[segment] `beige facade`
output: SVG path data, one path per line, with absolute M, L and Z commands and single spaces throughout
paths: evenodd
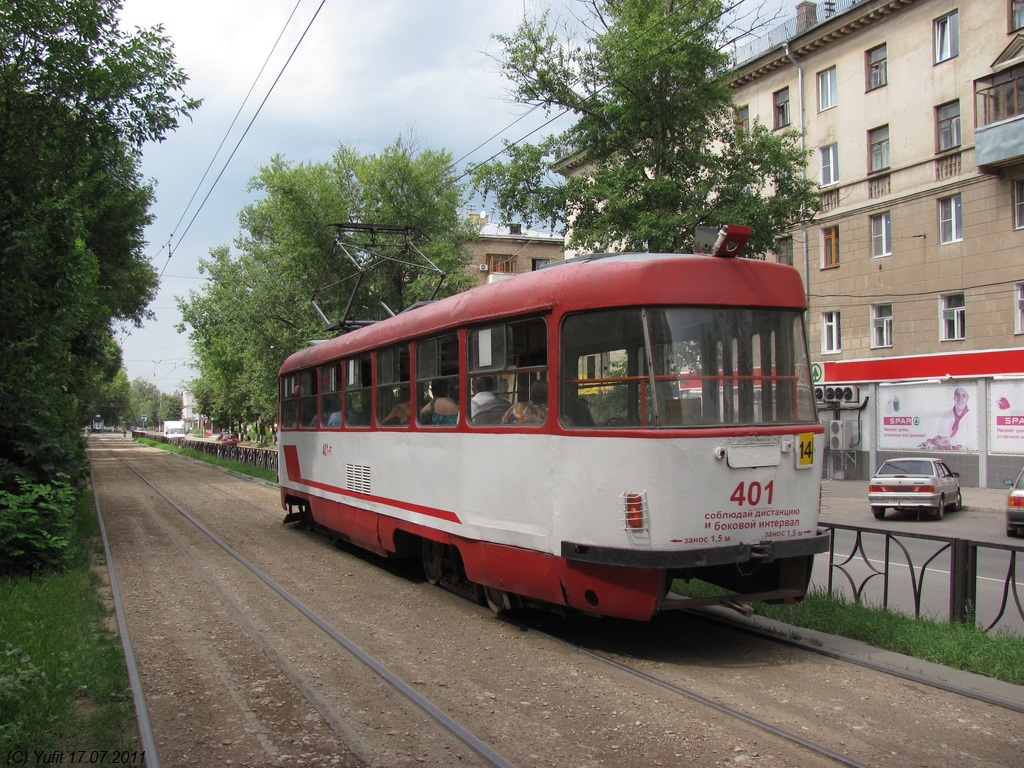
M 466 271 L 482 284 L 538 269 L 543 264 L 564 259 L 564 238 L 558 235 L 525 229 L 518 225 L 503 225 L 490 222 L 486 213 L 473 212 L 467 215 L 481 226 L 479 239 L 465 244 L 472 256 Z
M 839 0 L 833 3 L 800 2 L 789 25 L 738 51 L 733 86 L 740 119 L 759 120 L 773 129 L 804 129 L 809 159 L 807 174 L 821 185 L 824 209 L 809 224 L 794 229 L 778 250 L 804 275 L 809 301 L 808 323 L 811 355 L 830 382 L 854 382 L 879 397 L 878 384 L 936 377 L 974 379 L 985 393 L 984 380 L 1024 373 L 1024 3 L 1019 0 Z M 866 424 L 868 446 L 877 425 Z M 985 434 L 978 454 L 985 459 Z M 983 461 L 979 481 L 987 475 Z
M 993 75 L 993 63 L 1017 43 L 1021 31 L 1012 28 L 1014 3 L 1003 0 L 872 0 L 837 4 L 837 12 L 736 69 L 736 104 L 771 127 L 778 127 L 775 99 L 788 88 L 790 128 L 805 128 L 810 159 L 807 174 L 822 183 L 823 209 L 811 225 L 793 231 L 793 264 L 805 274 L 810 301 L 811 350 L 823 360 L 944 353 L 1022 346 L 1016 285 L 1024 280 L 1024 226 L 1018 197 L 1024 173 L 1024 150 L 980 169 L 976 160 L 976 82 Z M 942 323 L 942 296 L 964 294 L 964 332 L 947 332 Z M 872 337 L 872 306 L 892 304 L 891 339 Z M 960 46 L 943 61 L 935 61 L 944 23 L 953 26 Z M 955 138 L 956 125 L 944 120 L 943 130 L 955 134 L 941 149 L 939 108 L 945 105 L 958 112 L 959 142 Z M 840 312 L 838 346 L 822 336 L 822 314 Z M 838 227 L 838 257 L 832 259 L 825 249 L 830 227 Z M 1024 112 L 1015 116 L 1013 129 L 1024 135 Z M 1018 84 L 1017 97 L 1024 97 L 1024 85 Z M 803 13 L 815 4 L 801 3 Z

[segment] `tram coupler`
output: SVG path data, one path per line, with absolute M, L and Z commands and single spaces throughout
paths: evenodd
M 299 511 L 295 511 L 295 505 L 288 503 L 286 516 L 283 521 L 283 524 L 288 524 L 294 522 L 302 521 L 301 506 L 299 504 Z

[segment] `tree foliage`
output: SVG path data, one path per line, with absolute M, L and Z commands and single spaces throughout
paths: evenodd
M 226 246 L 215 247 L 199 266 L 209 277 L 203 289 L 177 299 L 201 376 L 191 386 L 202 412 L 224 423 L 274 419 L 276 412 L 276 376 L 285 357 L 313 340 L 330 336 L 312 304 L 313 297 L 333 321 L 338 319 L 349 300 L 356 275 L 356 265 L 336 248 L 337 224 L 349 223 L 413 228 L 416 247 L 447 275 L 441 294 L 454 293 L 469 286 L 463 269 L 468 257 L 463 244 L 476 233 L 458 212 L 464 201 L 462 188 L 455 181 L 451 156 L 443 151 L 421 150 L 410 136 L 398 140 L 379 154 L 364 156 L 342 145 L 328 161 L 293 163 L 276 155 L 249 184 L 263 196 L 239 212 L 241 232 L 235 242 L 236 255 Z M 380 301 L 396 311 L 431 296 L 437 281 L 407 264 L 390 263 L 367 274 L 352 304 L 357 319 L 380 319 L 384 314 Z M 357 244 L 376 251 L 373 233 L 350 234 Z
M 175 65 L 171 44 L 159 28 L 126 34 L 117 28 L 117 0 L 1 0 L 0 5 L 0 357 L 7 363 L 0 372 L 0 397 L 5 405 L 5 417 L 0 424 L 0 489 L 17 495 L 25 483 L 44 482 L 62 472 L 75 481 L 83 476 L 85 459 L 78 433 L 94 404 L 84 404 L 103 377 L 113 377 L 120 366 L 119 354 L 111 341 L 111 321 L 142 322 L 157 287 L 157 275 L 143 254 L 143 232 L 154 193 L 137 172 L 142 143 L 160 139 L 199 104 L 180 93 L 187 76 Z
M 730 62 L 724 46 L 723 4 L 717 0 L 587 0 L 589 37 L 581 43 L 548 13 L 524 20 L 514 34 L 496 36 L 504 48 L 499 63 L 511 83 L 510 98 L 525 105 L 575 115 L 573 127 L 534 144 L 507 144 L 507 159 L 483 163 L 473 170 L 474 187 L 493 198 L 504 217 L 569 226 L 568 248 L 590 251 L 614 250 L 689 251 L 697 227 L 738 223 L 753 226 L 752 252 L 762 254 L 773 247 L 775 238 L 794 223 L 812 216 L 817 206 L 816 186 L 801 175 L 807 158 L 798 145 L 796 132 L 774 132 L 757 123 L 749 130 L 738 130 L 729 86 Z

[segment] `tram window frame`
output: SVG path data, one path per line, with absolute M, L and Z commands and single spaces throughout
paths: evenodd
M 343 363 L 344 378 L 342 395 L 343 413 L 343 423 L 346 428 L 368 428 L 372 426 L 373 400 L 372 362 L 370 354 L 367 354 L 347 359 Z
M 460 363 L 461 357 L 458 333 L 449 333 L 416 342 L 416 398 L 417 420 L 420 425 L 429 427 L 450 428 L 456 427 L 461 418 L 462 408 L 460 393 Z M 435 397 L 448 397 L 459 405 L 459 414 L 456 414 L 454 420 L 435 413 L 430 405 Z
M 584 401 L 596 426 L 603 428 L 673 428 L 769 425 L 815 421 L 810 385 L 805 333 L 799 313 L 771 308 L 655 307 L 596 310 L 575 313 L 564 318 L 560 336 L 560 419 L 567 428 L 591 427 L 581 416 L 577 401 Z
M 543 316 L 517 319 L 470 329 L 466 336 L 467 382 L 466 391 L 471 391 L 470 382 L 482 376 L 491 377 L 495 386 L 494 393 L 498 399 L 496 406 L 482 411 L 474 417 L 470 408 L 469 422 L 475 426 L 517 426 L 540 428 L 547 422 L 550 393 L 547 389 L 550 354 L 548 324 Z M 540 398 L 541 390 L 545 390 L 544 402 L 535 402 L 534 398 Z M 500 408 L 503 400 L 508 408 Z
M 411 422 L 412 398 L 411 356 L 409 344 L 405 343 L 377 350 L 375 354 L 376 361 L 374 386 L 376 394 L 375 419 L 377 426 L 387 428 L 408 428 Z
M 341 427 L 342 391 L 342 370 L 340 361 L 320 366 L 320 423 L 324 429 L 337 429 Z
M 281 404 L 280 423 L 282 429 L 293 429 L 298 427 L 298 393 L 296 392 L 297 374 L 289 373 L 282 376 L 280 382 L 280 396 Z
M 318 368 L 308 368 L 298 372 L 298 427 L 302 429 L 318 429 L 320 424 L 319 417 L 319 393 Z

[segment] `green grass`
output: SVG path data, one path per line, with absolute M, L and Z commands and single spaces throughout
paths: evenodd
M 205 462 L 218 467 L 276 484 L 278 480 L 277 473 L 272 470 L 252 466 L 193 449 L 188 447 L 156 441 L 146 438 L 135 438 L 135 442 L 163 450 L 196 460 Z
M 831 595 L 819 590 L 812 590 L 803 601 L 794 605 L 752 604 L 756 613 L 791 626 L 805 628 L 861 641 L 872 646 L 1018 685 L 1024 684 L 1024 638 L 1000 631 L 986 633 L 973 624 L 940 622 L 928 619 L 916 619 L 879 607 L 856 603 L 839 595 Z M 685 583 L 676 581 L 674 591 L 689 596 L 703 596 L 723 593 L 719 588 L 696 581 Z
M 90 568 L 89 561 L 97 553 L 96 524 L 90 494 L 84 494 L 78 506 L 77 562 L 67 570 L 34 576 L 0 579 L 0 756 L 19 750 L 47 752 L 76 749 L 123 750 L 137 748 L 134 708 L 123 655 L 110 610 L 100 597 L 100 575 Z

